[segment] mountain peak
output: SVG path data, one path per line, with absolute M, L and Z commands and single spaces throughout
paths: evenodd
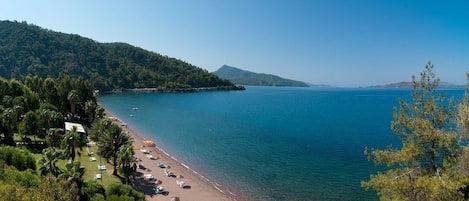
M 282 78 L 278 76 L 269 74 L 259 73 L 243 70 L 239 68 L 227 65 L 224 65 L 217 70 L 218 71 L 212 72 L 216 75 L 222 78 L 227 79 L 236 84 L 246 85 L 269 86 L 286 86 L 305 87 L 309 87 L 306 83 L 289 79 Z

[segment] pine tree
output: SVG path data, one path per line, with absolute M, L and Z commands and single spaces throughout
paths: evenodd
M 399 108 L 394 108 L 393 115 L 394 119 L 391 124 L 392 131 L 400 138 L 402 145 L 400 149 L 389 146 L 385 149 L 365 149 L 365 154 L 377 164 L 384 164 L 390 167 L 387 171 L 370 176 L 370 181 L 362 181 L 361 185 L 366 189 L 374 189 L 377 193 L 381 200 L 462 200 L 464 196 L 460 189 L 464 187 L 466 178 L 461 175 L 457 164 L 462 152 L 461 138 L 457 131 L 456 116 L 456 109 L 452 99 L 446 98 L 444 93 L 437 90 L 439 82 L 432 70 L 433 66 L 429 61 L 421 75 L 420 80 L 413 79 L 412 101 L 399 100 Z

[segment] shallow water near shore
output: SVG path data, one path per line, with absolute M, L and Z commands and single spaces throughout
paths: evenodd
M 247 91 L 225 91 L 190 93 L 128 93 L 105 95 L 99 97 L 99 101 L 109 110 L 146 138 L 155 140 L 158 145 L 182 162 L 214 181 L 220 183 L 253 200 L 377 200 L 375 193 L 364 191 L 360 186 L 360 181 L 369 179 L 369 174 L 375 173 L 381 168 L 368 161 L 363 153 L 365 147 L 383 148 L 388 144 L 399 145 L 398 139 L 390 132 L 390 122 L 392 118 L 392 108 L 398 105 L 398 96 L 406 100 L 410 95 L 410 90 L 344 89 L 281 88 L 261 87 L 247 87 Z M 447 90 L 448 95 L 459 97 L 464 95 L 464 90 Z

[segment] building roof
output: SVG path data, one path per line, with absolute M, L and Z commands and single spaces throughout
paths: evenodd
M 65 122 L 65 130 L 68 131 L 72 130 L 74 126 L 75 128 L 76 126 L 76 131 L 79 133 L 86 133 L 84 127 L 80 124 L 79 123 Z

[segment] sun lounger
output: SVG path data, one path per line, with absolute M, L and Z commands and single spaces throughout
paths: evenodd
M 157 194 L 163 194 L 165 192 L 163 187 L 159 186 L 155 187 L 153 187 L 154 192 Z
M 165 168 L 165 165 L 162 163 L 160 162 L 156 165 L 161 168 Z
M 188 185 L 183 181 L 178 181 L 177 179 L 176 184 L 181 188 L 186 188 L 190 186 Z
M 106 170 L 106 169 L 105 165 L 98 165 L 98 170 Z
M 149 151 L 145 149 L 141 149 L 140 151 L 145 154 L 149 154 L 150 152 Z
M 96 161 L 96 158 L 94 157 L 90 157 L 90 161 Z
M 102 175 L 100 174 L 95 174 L 95 178 L 97 179 L 101 179 L 102 177 Z
M 147 156 L 146 154 L 147 158 L 148 158 L 152 160 L 156 160 L 156 158 L 152 155 L 148 154 Z
M 154 176 L 151 174 L 145 174 L 144 177 L 146 180 L 150 180 L 154 179 Z
M 86 148 L 86 151 L 88 156 L 91 156 L 95 153 L 91 152 L 90 152 L 89 148 Z
M 138 164 L 138 168 L 143 170 L 146 169 L 144 165 L 142 164 Z
M 171 177 L 176 177 L 176 175 L 167 169 L 166 168 L 164 172 L 166 176 Z

